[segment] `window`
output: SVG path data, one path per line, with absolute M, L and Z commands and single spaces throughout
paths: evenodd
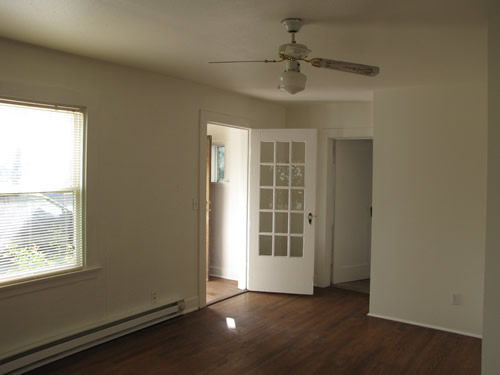
M 0 100 L 0 283 L 4 284 L 54 273 L 77 269 L 83 266 L 83 207 L 82 202 L 84 134 L 84 115 L 81 109 Z
M 212 171 L 211 182 L 224 182 L 225 157 L 225 145 L 218 145 L 216 144 L 212 146 L 212 164 L 211 169 Z

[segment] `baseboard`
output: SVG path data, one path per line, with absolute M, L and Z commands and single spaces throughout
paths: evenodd
M 400 319 L 372 313 L 366 314 L 371 317 L 377 318 L 394 321 L 407 324 L 438 330 L 453 333 L 471 337 L 482 339 L 482 335 L 479 335 L 467 332 L 455 330 L 450 329 L 438 326 L 421 323 L 408 320 Z
M 198 297 L 193 297 L 186 300 L 183 300 L 156 308 L 142 313 L 97 327 L 38 347 L 36 347 L 0 360 L 0 374 L 21 374 L 33 369 L 103 343 L 181 315 L 194 310 L 198 309 Z
M 237 281 L 238 279 L 237 275 L 229 271 L 226 268 L 211 266 L 209 268 L 209 275 L 212 276 L 227 279 L 229 280 L 233 280 Z
M 195 311 L 199 309 L 199 300 L 198 296 L 194 296 L 184 300 L 185 304 L 185 308 L 184 309 L 183 314 L 186 314 Z

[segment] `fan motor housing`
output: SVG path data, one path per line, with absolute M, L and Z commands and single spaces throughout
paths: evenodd
M 289 44 L 284 44 L 280 46 L 279 51 L 279 56 L 283 58 L 283 57 L 287 58 L 286 57 L 294 59 L 302 59 L 306 57 L 312 51 L 308 49 L 306 45 L 302 44 L 294 43 L 287 43 Z

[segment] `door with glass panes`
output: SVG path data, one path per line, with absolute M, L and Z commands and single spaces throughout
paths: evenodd
M 314 250 L 316 159 L 316 148 L 317 134 L 316 130 L 288 129 L 286 130 L 251 130 L 250 181 L 250 202 L 248 276 L 248 290 L 300 294 L 313 294 Z

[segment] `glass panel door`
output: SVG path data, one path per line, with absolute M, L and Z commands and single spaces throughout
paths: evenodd
M 316 130 L 309 130 L 289 129 L 285 130 L 252 130 L 251 153 L 250 202 L 250 240 L 248 289 L 253 290 L 303 294 L 312 294 L 313 288 L 314 253 L 314 221 L 309 222 L 309 217 L 315 209 L 315 188 Z

